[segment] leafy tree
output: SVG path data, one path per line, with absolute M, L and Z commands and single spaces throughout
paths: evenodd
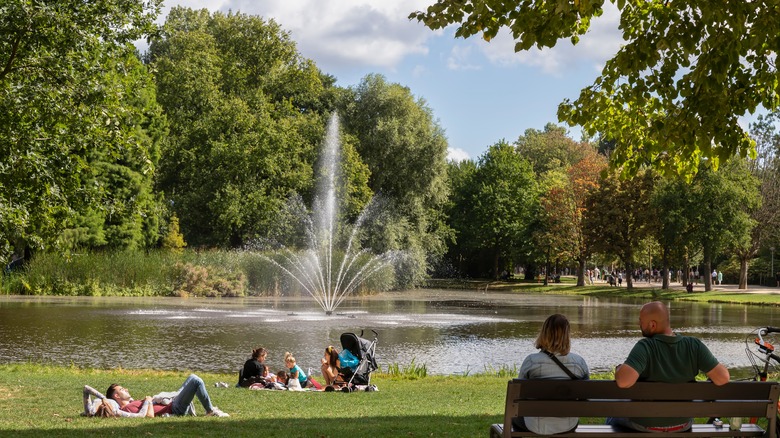
M 587 213 L 587 199 L 589 195 L 598 189 L 600 173 L 605 170 L 606 164 L 604 157 L 596 153 L 589 144 L 581 144 L 583 157 L 569 168 L 567 172 L 567 181 L 569 189 L 569 209 L 573 224 L 572 235 L 574 244 L 571 251 L 574 260 L 578 261 L 578 286 L 584 286 L 585 282 L 584 275 L 587 259 L 591 254 L 591 250 L 588 246 L 584 231 L 584 217 Z
M 65 233 L 69 233 L 71 225 L 81 229 L 67 243 L 66 247 L 86 247 L 94 249 L 137 249 L 155 246 L 158 240 L 159 222 L 162 211 L 159 197 L 153 190 L 154 178 L 160 152 L 160 145 L 167 134 L 167 122 L 155 97 L 155 86 L 151 75 L 133 52 L 128 51 L 124 57 L 112 60 L 114 73 L 110 74 L 115 87 L 121 89 L 126 109 L 118 123 L 126 127 L 124 135 L 136 144 L 136 148 L 124 148 L 118 151 L 93 150 L 89 155 L 93 171 L 91 178 L 85 178 L 84 185 L 102 187 L 104 200 L 101 208 L 90 208 L 85 211 L 77 211 L 67 220 Z
M 382 75 L 367 75 L 356 87 L 352 87 L 340 97 L 340 107 L 345 131 L 357 139 L 356 149 L 370 170 L 369 188 L 384 198 L 393 212 L 393 219 L 386 222 L 382 233 L 384 237 L 370 246 L 380 252 L 398 249 L 410 249 L 422 263 L 417 266 L 412 276 L 415 282 L 422 278 L 426 269 L 425 255 L 435 258 L 445 254 L 447 242 L 452 235 L 443 215 L 443 210 L 448 194 L 446 178 L 446 139 L 431 110 L 422 99 L 415 99 L 408 88 L 387 82 Z
M 472 160 L 465 160 L 458 162 L 448 161 L 448 178 L 450 195 L 445 206 L 445 213 L 448 219 L 448 224 L 453 230 L 455 237 L 448 251 L 448 255 L 457 269 L 459 275 L 470 273 L 476 263 L 477 246 L 473 219 L 468 213 L 472 206 L 472 201 L 475 197 L 475 191 L 474 176 L 477 170 L 476 163 Z
M 586 152 L 579 143 L 568 137 L 566 129 L 549 122 L 542 131 L 534 129 L 527 129 L 524 134 L 519 137 L 515 144 L 518 152 L 521 156 L 525 157 L 533 164 L 534 170 L 538 175 L 553 170 L 564 169 L 583 159 Z
M 320 99 L 328 82 L 311 61 L 301 57 L 289 35 L 274 22 L 243 14 L 223 13 L 177 7 L 172 9 L 163 27 L 151 43 L 148 59 L 156 71 L 159 99 L 171 121 L 170 143 L 163 151 L 159 187 L 171 199 L 188 242 L 195 245 L 239 246 L 251 239 L 265 237 L 290 194 L 301 193 L 311 197 L 316 147 L 324 136 L 323 104 Z M 345 174 L 356 176 L 358 185 L 363 170 L 346 170 Z M 365 189 L 355 189 L 359 196 L 364 197 Z
M 759 208 L 751 209 L 751 215 L 756 224 L 752 231 L 750 245 L 744 248 L 735 248 L 735 253 L 744 267 L 742 260 L 749 260 L 756 256 L 760 250 L 768 251 L 777 246 L 780 239 L 778 232 L 780 228 L 780 217 L 777 213 L 780 209 L 780 135 L 777 131 L 776 124 L 780 115 L 776 112 L 763 116 L 759 116 L 756 122 L 750 125 L 751 136 L 756 140 L 757 148 L 757 156 L 755 160 L 749 160 L 747 164 L 752 174 L 758 179 L 761 203 Z M 770 278 L 774 278 L 775 273 L 769 272 Z M 740 285 L 742 282 L 742 275 L 740 275 Z
M 586 201 L 586 212 L 583 227 L 587 244 L 593 251 L 615 255 L 620 259 L 627 273 L 627 285 L 629 289 L 633 287 L 632 274 L 634 267 L 636 251 L 641 241 L 648 235 L 652 221 L 652 214 L 649 207 L 651 193 L 655 184 L 655 177 L 651 171 L 644 171 L 630 179 L 621 179 L 615 173 L 611 173 L 602 178 L 598 188 L 589 195 Z
M 535 176 L 529 162 L 518 154 L 512 146 L 504 141 L 491 146 L 481 157 L 474 172 L 463 210 L 459 212 L 460 218 L 455 217 L 453 223 L 471 228 L 473 243 L 477 248 L 488 251 L 493 262 L 493 278 L 498 278 L 501 266 L 501 259 L 510 260 L 515 253 L 526 247 L 530 232 L 529 227 L 538 210 L 539 192 Z
M 41 248 L 51 246 L 60 235 L 73 211 L 105 210 L 110 191 L 98 184 L 86 184 L 98 171 L 92 164 L 96 153 L 107 157 L 121 155 L 126 151 L 143 157 L 148 155 L 131 126 L 125 124 L 137 108 L 128 107 L 121 81 L 116 76 L 124 72 L 116 60 L 126 57 L 128 44 L 150 31 L 160 5 L 159 0 L 143 1 L 99 0 L 87 2 L 74 0 L 50 1 L 9 0 L 2 3 L 0 17 L 0 258 L 13 246 L 28 245 Z
M 174 214 L 170 219 L 167 231 L 162 239 L 162 248 L 174 251 L 180 251 L 187 246 L 183 236 L 180 232 L 179 223 L 179 219 Z
M 663 278 L 662 289 L 668 289 L 668 271 L 673 261 L 682 262 L 682 268 L 687 282 L 687 276 L 689 269 L 687 261 L 687 254 L 689 249 L 698 244 L 694 237 L 697 221 L 698 204 L 692 190 L 691 184 L 679 179 L 662 179 L 657 185 L 651 196 L 650 203 L 651 210 L 654 214 L 655 224 L 653 236 L 660 245 L 663 270 Z
M 540 197 L 540 208 L 532 227 L 532 237 L 536 252 L 544 260 L 546 273 L 544 283 L 548 285 L 548 279 L 553 271 L 550 265 L 551 260 L 557 262 L 574 258 L 574 253 L 577 243 L 576 237 L 577 227 L 576 209 L 572 200 L 573 196 L 564 173 L 556 172 L 548 178 L 546 191 Z M 584 278 L 581 274 L 577 279 L 582 278 L 584 283 Z
M 757 181 L 748 171 L 744 161 L 734 160 L 716 172 L 703 164 L 693 182 L 693 191 L 694 199 L 698 200 L 698 237 L 702 246 L 706 274 L 705 279 L 705 290 L 709 291 L 712 287 L 710 273 L 712 269 L 712 260 L 719 252 L 729 248 L 735 248 L 744 253 L 751 243 L 751 233 L 756 224 L 755 220 L 751 217 L 751 212 L 760 205 Z M 747 260 L 742 258 L 740 272 L 740 289 L 747 289 Z
M 780 22 L 775 19 L 777 4 L 771 1 L 727 2 L 717 5 L 701 0 L 682 2 L 655 0 L 636 2 L 620 0 L 614 3 L 619 10 L 624 43 L 616 55 L 606 62 L 601 74 L 574 102 L 564 101 L 559 108 L 558 116 L 571 124 L 580 124 L 590 136 L 600 133 L 616 142 L 610 159 L 626 174 L 636 174 L 647 162 L 666 174 L 694 175 L 702 158 L 707 158 L 713 167 L 731 156 L 754 157 L 754 143 L 738 123 L 738 116 L 753 112 L 761 105 L 771 110 L 777 107 L 779 89 L 775 59 L 780 47 Z M 570 2 L 537 0 L 519 2 L 506 0 L 440 0 L 424 10 L 409 15 L 432 29 L 440 29 L 454 23 L 457 27 L 456 37 L 468 37 L 479 34 L 488 42 L 506 27 L 516 40 L 515 51 L 552 47 L 562 38 L 569 38 L 574 45 L 590 27 L 591 20 L 603 14 L 604 0 Z
M 555 254 L 555 261 L 576 260 L 579 266 L 578 285 L 585 286 L 584 270 L 589 252 L 582 233 L 582 217 L 585 207 L 585 198 L 598 184 L 598 177 L 605 164 L 603 157 L 599 156 L 593 146 L 586 142 L 577 142 L 569 138 L 564 128 L 548 123 L 542 131 L 529 129 L 515 142 L 517 152 L 532 163 L 542 185 L 544 194 L 541 201 L 541 213 L 535 226 L 534 237 L 536 244 L 537 258 L 547 260 L 547 253 Z
M 546 170 L 541 184 L 544 188 L 541 200 L 541 211 L 534 228 L 534 238 L 537 256 L 549 262 L 548 254 L 554 254 L 556 262 L 562 260 L 576 260 L 578 265 L 577 286 L 585 286 L 585 263 L 590 253 L 583 231 L 583 216 L 586 210 L 585 201 L 588 195 L 598 187 L 599 175 L 606 165 L 604 158 L 596 153 L 595 149 L 589 143 L 570 144 L 570 156 L 577 157 L 578 161 L 557 170 Z

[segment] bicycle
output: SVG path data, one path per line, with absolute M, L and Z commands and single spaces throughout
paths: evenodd
M 745 350 L 754 373 L 751 378 L 741 379 L 744 380 L 750 380 L 763 382 L 767 381 L 770 367 L 777 367 L 780 363 L 780 357 L 775 352 L 775 346 L 763 337 L 776 333 L 780 333 L 780 328 L 767 326 L 768 327 L 760 327 L 747 335 L 745 341 Z M 751 418 L 750 423 L 754 424 L 758 422 L 758 418 Z M 780 430 L 776 435 L 780 438 Z M 778 415 L 778 421 L 780 421 L 780 415 Z M 780 409 L 780 402 L 778 406 Z

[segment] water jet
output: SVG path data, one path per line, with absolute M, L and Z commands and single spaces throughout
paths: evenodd
M 304 219 L 308 243 L 308 248 L 303 251 L 294 251 L 286 249 L 279 252 L 280 261 L 267 257 L 269 261 L 280 269 L 298 284 L 317 302 L 329 317 L 343 300 L 374 275 L 385 268 L 389 268 L 399 254 L 396 250 L 377 255 L 369 249 L 361 247 L 359 233 L 372 208 L 374 201 L 369 202 L 353 224 L 341 223 L 338 209 L 337 190 L 340 155 L 339 120 L 338 115 L 334 113 L 329 120 L 326 137 L 323 146 L 321 176 L 311 214 Z M 339 226 L 349 231 L 346 242 L 338 242 Z

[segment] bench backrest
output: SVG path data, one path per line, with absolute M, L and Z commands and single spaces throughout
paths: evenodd
M 720 387 L 708 382 L 682 383 L 678 384 L 638 382 L 630 388 L 620 389 L 614 381 L 530 380 L 513 379 L 508 383 L 504 425 L 504 430 L 511 430 L 511 418 L 519 416 L 562 417 L 758 417 L 770 419 L 767 430 L 775 431 L 780 385 L 776 382 L 730 382 Z

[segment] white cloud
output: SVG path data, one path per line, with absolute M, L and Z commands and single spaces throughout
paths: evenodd
M 470 159 L 469 154 L 465 150 L 458 148 L 448 148 L 447 160 L 454 161 L 458 162 Z
M 489 44 L 476 37 L 472 37 L 475 43 L 491 63 L 504 66 L 520 64 L 538 67 L 548 73 L 560 76 L 566 73 L 569 68 L 575 64 L 586 63 L 591 63 L 596 71 L 600 71 L 605 61 L 618 51 L 623 40 L 619 27 L 619 10 L 611 2 L 605 2 L 603 15 L 593 20 L 589 31 L 581 37 L 579 43 L 575 46 L 567 39 L 558 41 L 555 47 L 540 50 L 535 48 L 528 51 L 514 53 L 514 47 L 515 43 L 509 31 L 503 29 Z
M 481 66 L 471 63 L 472 53 L 473 46 L 461 45 L 455 45 L 451 50 L 449 57 L 447 59 L 447 67 L 451 70 L 477 70 L 481 69 Z
M 210 10 L 232 11 L 262 16 L 267 19 L 273 19 L 289 32 L 303 55 L 314 60 L 321 69 L 331 72 L 350 67 L 362 66 L 394 69 L 405 57 L 414 54 L 428 54 L 426 40 L 435 34 L 418 22 L 407 19 L 411 12 L 423 9 L 430 4 L 430 0 L 403 0 L 391 1 L 355 0 L 173 0 L 174 3 L 196 8 L 206 7 Z

